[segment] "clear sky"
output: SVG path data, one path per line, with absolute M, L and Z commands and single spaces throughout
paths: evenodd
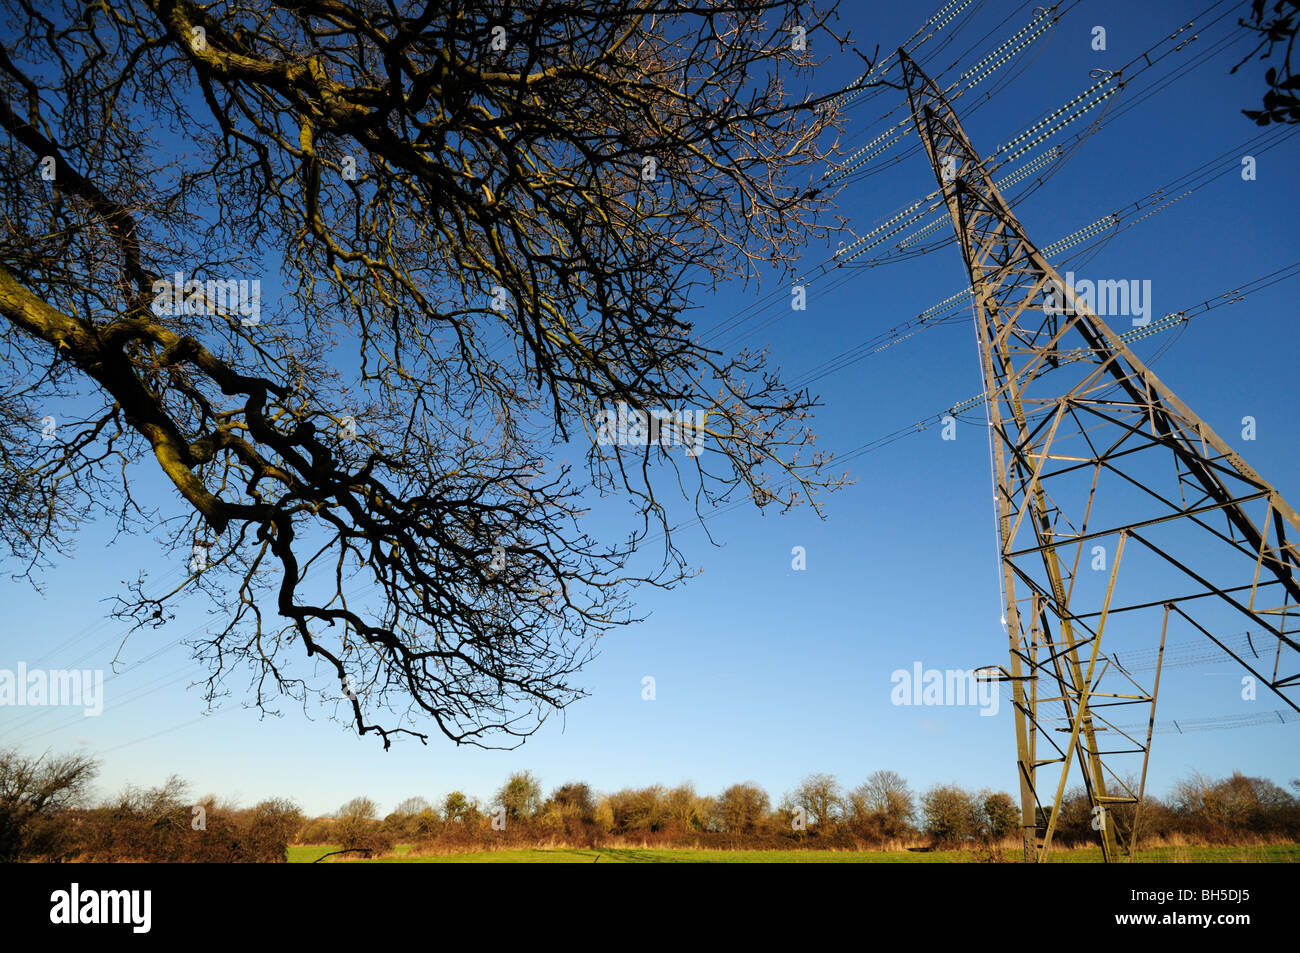
M 878 768 L 897 770 L 918 790 L 938 782 L 1016 790 L 1010 706 L 984 718 L 978 708 L 892 705 L 893 671 L 1006 664 L 984 428 L 962 422 L 952 442 L 932 428 L 850 461 L 857 484 L 828 498 L 825 521 L 806 511 L 782 517 L 742 507 L 709 521 L 716 548 L 698 527 L 683 532 L 679 543 L 705 572 L 683 588 L 639 595 L 646 622 L 609 634 L 579 680 L 591 695 L 548 722 L 524 747 L 511 753 L 399 741 L 392 751 L 325 718 L 308 721 L 291 702 L 279 718 L 262 718 L 232 697 L 206 719 L 197 683 L 204 673 L 175 641 L 206 624 L 201 604 L 191 604 L 165 629 L 134 634 L 120 653 L 122 673 L 105 684 L 105 712 L 91 719 L 68 709 L 0 708 L 0 742 L 32 751 L 83 749 L 103 756 L 102 791 L 183 776 L 195 789 L 245 801 L 288 795 L 316 814 L 365 793 L 387 810 L 407 795 L 436 799 L 456 788 L 487 799 L 509 771 L 531 769 L 547 786 L 582 779 L 599 789 L 692 780 L 703 793 L 753 779 L 777 798 L 809 772 L 830 772 L 850 787 Z M 1261 100 L 1264 63 L 1228 73 L 1253 43 L 1235 21 L 1250 5 L 1223 3 L 1197 22 L 1195 41 L 1153 66 L 1113 101 L 1106 125 L 1015 210 L 1041 247 L 1135 201 L 1216 157 L 1227 156 L 1196 192 L 1118 235 L 1075 268 L 1085 276 L 1151 280 L 1154 317 L 1194 306 L 1296 261 L 1298 139 L 1281 130 L 1249 150 L 1238 148 L 1260 132 L 1240 112 Z M 1155 367 L 1162 378 L 1292 501 L 1299 504 L 1295 303 L 1300 281 L 1290 280 L 1193 319 Z M 1209 6 L 1209 1 L 1128 3 L 1121 0 L 1084 0 L 997 79 L 995 96 L 972 113 L 976 93 L 956 105 L 976 148 L 987 153 L 1094 82 L 1090 70 L 1119 68 Z M 45 594 L 6 580 L 0 666 L 110 668 L 126 631 L 105 619 L 106 600 L 141 569 L 161 577 L 186 561 L 145 538 L 110 540 L 110 526 L 85 531 L 74 556 L 44 576 Z M 784 292 L 725 341 L 770 342 L 775 361 L 794 377 L 964 288 L 961 254 L 950 244 L 929 254 L 811 282 L 807 311 L 792 312 Z M 844 452 L 951 406 L 980 390 L 974 335 L 969 319 L 929 330 L 816 382 L 825 404 L 817 420 L 820 447 Z M 1193 770 L 1216 776 L 1238 770 L 1284 783 L 1300 774 L 1300 724 L 1157 735 L 1148 785 L 1159 795 Z M 1226 661 L 1167 671 L 1159 719 L 1229 716 L 1283 708 L 1276 698 L 1241 699 L 1240 674 Z M 921 59 L 944 86 L 1032 16 L 1032 6 L 1008 0 L 976 0 L 956 21 L 953 43 Z M 908 150 L 904 159 L 856 180 L 842 194 L 839 208 L 859 236 L 934 186 L 923 155 Z M 938 3 L 844 3 L 841 17 L 861 49 L 889 51 L 911 36 Z M 846 140 L 860 146 L 901 117 L 878 121 L 903 95 L 888 89 L 853 106 Z M 730 288 L 699 304 L 696 327 L 707 330 L 773 292 L 768 285 Z M 829 48 L 812 83 L 827 90 L 843 86 L 861 70 L 857 57 Z M 1237 167 L 1243 154 L 1256 155 L 1256 179 L 1246 182 Z M 1255 441 L 1238 440 L 1246 414 L 1258 420 Z M 1135 345 L 1141 356 L 1169 343 L 1167 334 Z M 796 545 L 806 551 L 806 569 L 791 568 Z M 642 698 L 645 676 L 655 678 L 656 699 Z M 1093 50 L 1096 26 L 1105 27 L 1106 50 Z M 159 502 L 175 497 L 150 473 Z M 809 248 L 809 272 L 828 249 Z M 1153 81 L 1174 80 L 1143 99 Z

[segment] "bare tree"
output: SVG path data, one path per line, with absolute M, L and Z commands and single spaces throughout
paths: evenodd
M 789 508 L 843 482 L 811 446 L 812 394 L 787 390 L 760 353 L 721 354 L 702 345 L 687 315 L 698 293 L 725 279 L 793 272 L 801 247 L 833 226 L 816 174 L 836 148 L 838 101 L 795 87 L 837 38 L 824 11 L 795 0 L 760 2 L 386 4 L 327 0 L 109 0 L 91 5 L 3 0 L 10 32 L 0 47 L 0 310 L 5 358 L 0 373 L 0 534 L 29 578 L 68 547 L 86 520 L 107 513 L 125 533 L 159 529 L 183 572 L 175 585 L 134 579 L 115 610 L 133 625 L 164 625 L 182 594 L 203 592 L 220 620 L 194 647 L 208 665 L 208 700 L 225 693 L 232 671 L 251 675 L 250 698 L 263 709 L 328 697 L 363 734 L 427 736 L 428 719 L 457 743 L 513 746 L 583 692 L 572 680 L 603 630 L 635 620 L 630 594 L 637 585 L 670 587 L 692 574 L 673 540 L 672 497 L 696 516 L 734 498 Z M 633 501 L 625 537 L 592 538 L 584 518 L 593 500 L 609 494 Z M 601 425 L 621 405 L 630 423 L 613 442 Z M 159 474 L 171 494 L 141 492 Z
M 889 770 L 879 770 L 872 773 L 867 780 L 850 794 L 849 801 L 854 819 L 862 827 L 882 837 L 897 837 L 906 833 L 910 828 L 915 812 L 915 803 L 913 795 L 905 779 L 896 772 Z
M 6 863 L 36 856 L 57 857 L 66 838 L 65 826 L 55 815 L 83 803 L 98 769 L 98 763 L 83 754 L 29 757 L 12 750 L 0 750 L 0 862 Z
M 718 826 L 730 833 L 751 833 L 760 827 L 766 818 L 770 808 L 770 800 L 768 794 L 753 781 L 732 785 L 722 792 L 715 804 L 715 816 Z
M 402 818 L 416 816 L 432 809 L 432 805 L 425 798 L 418 796 L 413 796 L 405 799 L 397 804 L 392 813 Z
M 375 828 L 378 809 L 374 801 L 368 797 L 358 796 L 341 806 L 336 813 L 336 821 L 334 825 L 334 833 L 344 848 L 361 848 L 365 846 L 366 837 Z
M 662 802 L 662 815 L 664 820 L 671 829 L 682 832 L 706 827 L 710 810 L 709 798 L 698 795 L 693 784 L 688 782 L 665 791 Z
M 843 790 L 834 776 L 817 772 L 804 778 L 787 799 L 795 807 L 802 808 L 806 814 L 808 823 L 815 826 L 819 832 L 826 832 L 834 828 L 845 816 L 845 798 Z

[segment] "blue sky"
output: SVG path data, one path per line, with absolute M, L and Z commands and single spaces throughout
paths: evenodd
M 850 462 L 857 484 L 826 499 L 826 519 L 737 509 L 709 521 L 717 548 L 695 527 L 678 540 L 703 575 L 673 592 L 642 592 L 637 605 L 649 620 L 602 638 L 599 657 L 578 678 L 591 695 L 553 718 L 521 750 L 501 752 L 401 741 L 390 751 L 323 717 L 310 722 L 290 703 L 281 718 L 260 718 L 233 697 L 206 719 L 196 682 L 204 674 L 174 642 L 205 622 L 195 603 L 165 629 L 134 634 L 121 653 L 126 664 L 166 650 L 107 683 L 104 715 L 85 719 L 66 709 L 0 709 L 0 742 L 33 751 L 80 749 L 103 755 L 102 791 L 183 776 L 196 789 L 248 802 L 272 795 L 292 796 L 311 813 L 327 812 L 357 794 L 371 795 L 386 810 L 410 794 L 435 799 L 454 788 L 487 798 L 511 770 L 532 770 L 549 786 L 582 779 L 599 789 L 692 780 L 703 793 L 753 779 L 777 798 L 808 772 L 830 772 L 851 787 L 880 767 L 899 771 L 919 790 L 938 782 L 1016 790 L 1010 706 L 987 718 L 974 708 L 891 705 L 891 672 L 901 668 L 965 668 L 1005 662 L 987 447 L 981 427 L 962 423 L 953 442 L 928 429 Z M 1124 206 L 1257 134 L 1240 109 L 1256 107 L 1263 91 L 1263 63 L 1227 75 L 1252 43 L 1234 24 L 1241 5 L 1117 96 L 1110 121 L 1015 210 L 1040 247 Z M 1299 258 L 1293 232 L 1300 206 L 1294 178 L 1300 141 L 1292 137 L 1257 155 L 1257 178 L 1244 182 L 1230 157 L 1205 187 L 1112 239 L 1077 270 L 1081 275 L 1151 280 L 1155 317 L 1216 297 Z M 1292 279 L 1196 318 L 1154 367 L 1159 375 L 1293 502 L 1299 502 L 1295 297 L 1300 283 Z M 162 575 L 188 557 L 164 552 L 148 538 L 110 540 L 110 526 L 84 531 L 74 557 L 44 575 L 45 595 L 10 581 L 0 631 L 0 669 L 28 664 L 109 669 L 125 631 L 104 619 L 106 599 L 141 569 Z M 967 118 L 969 103 L 956 105 L 975 147 L 986 153 L 1092 83 L 1091 69 L 1116 69 L 1209 6 L 1209 2 L 1080 2 L 1016 64 L 1013 81 Z M 817 382 L 819 447 L 844 451 L 940 411 L 980 390 L 973 327 L 964 321 L 935 328 Z M 745 328 L 779 317 L 746 343 L 770 342 L 773 356 L 791 378 L 964 288 L 964 267 L 955 245 L 916 258 L 812 283 L 807 311 L 792 312 L 783 296 Z M 1236 770 L 1284 783 L 1299 774 L 1300 726 L 1293 724 L 1157 736 L 1148 786 L 1159 795 L 1192 770 L 1218 776 Z M 1241 699 L 1239 673 L 1226 661 L 1167 672 L 1158 718 L 1225 716 L 1283 707 L 1275 698 Z M 839 207 L 859 235 L 934 186 L 923 155 L 913 152 L 842 192 Z M 1033 7 L 1003 0 L 984 0 L 945 50 L 922 62 L 945 84 L 1029 19 Z M 933 5 L 848 3 L 841 15 L 861 48 L 891 50 L 914 33 Z M 898 118 L 876 122 L 902 95 L 886 89 L 853 108 L 845 141 L 862 145 Z M 780 286 L 729 287 L 697 309 L 697 328 L 714 326 Z M 861 69 L 856 57 L 827 48 L 828 61 L 810 80 L 818 89 L 842 87 Z M 1127 112 L 1150 81 L 1196 66 Z M 1244 415 L 1257 418 L 1257 440 L 1238 440 Z M 1006 21 L 952 71 L 953 58 Z M 1106 51 L 1092 50 L 1094 26 L 1106 28 Z M 642 700 L 643 677 L 655 678 L 656 699 Z M 806 550 L 806 570 L 791 569 L 795 546 Z M 1197 59 L 1233 34 L 1239 38 L 1213 57 Z M 1135 347 L 1145 357 L 1165 342 L 1158 337 Z M 809 271 L 828 249 L 809 248 Z M 149 474 L 162 501 L 170 491 Z M 1234 8 L 1222 3 L 1202 23 Z

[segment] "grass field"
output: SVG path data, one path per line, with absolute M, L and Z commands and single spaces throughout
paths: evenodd
M 394 855 L 373 860 L 348 860 L 341 856 L 325 862 L 399 863 L 831 863 L 974 863 L 972 855 L 964 851 L 915 851 L 717 850 L 620 848 L 542 848 L 436 855 L 411 854 L 412 845 L 398 845 Z M 1139 852 L 1138 863 L 1300 862 L 1300 845 L 1250 847 L 1163 847 Z M 310 863 L 338 848 L 329 846 L 291 846 L 288 850 L 289 863 Z M 1056 850 L 1051 856 L 1053 862 L 1100 862 L 1100 849 Z M 1003 853 L 1008 862 L 1017 859 L 1011 850 Z

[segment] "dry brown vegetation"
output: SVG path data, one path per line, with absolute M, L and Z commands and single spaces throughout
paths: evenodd
M 242 809 L 211 797 L 191 798 L 186 784 L 175 776 L 159 787 L 148 789 L 130 787 L 116 796 L 91 806 L 88 791 L 99 765 L 82 755 L 28 757 L 9 749 L 0 753 L 0 861 L 193 862 L 284 862 L 288 842 L 302 828 L 303 816 L 294 803 L 276 798 Z
M 631 787 L 602 795 L 583 782 L 568 782 L 545 794 L 540 780 L 527 772 L 512 773 L 487 804 L 456 790 L 436 805 L 421 797 L 408 798 L 384 816 L 370 797 L 353 798 L 328 817 L 305 818 L 293 802 L 275 798 L 244 809 L 209 796 L 193 799 L 183 781 L 173 777 L 156 789 L 131 788 L 92 805 L 88 792 L 98 766 L 82 755 L 32 758 L 0 750 L 0 861 L 282 862 L 289 844 L 332 846 L 339 856 L 383 856 L 403 844 L 413 854 L 444 854 L 526 848 L 674 848 L 736 850 L 903 850 L 966 849 L 975 860 L 1000 861 L 1019 849 L 1018 808 L 1006 792 L 971 792 L 955 784 L 937 784 L 916 797 L 900 774 L 877 770 L 856 788 L 847 791 L 832 775 L 811 774 L 775 803 L 755 782 L 736 783 L 716 795 L 698 794 L 692 785 Z M 1237 773 L 1221 781 L 1194 776 L 1178 783 L 1168 799 L 1148 798 L 1138 819 L 1142 847 L 1251 846 L 1300 842 L 1300 798 L 1271 782 Z M 1081 790 L 1065 798 L 1054 842 L 1063 848 L 1095 846 L 1089 801 Z M 1120 820 L 1127 829 L 1132 822 L 1131 808 Z

